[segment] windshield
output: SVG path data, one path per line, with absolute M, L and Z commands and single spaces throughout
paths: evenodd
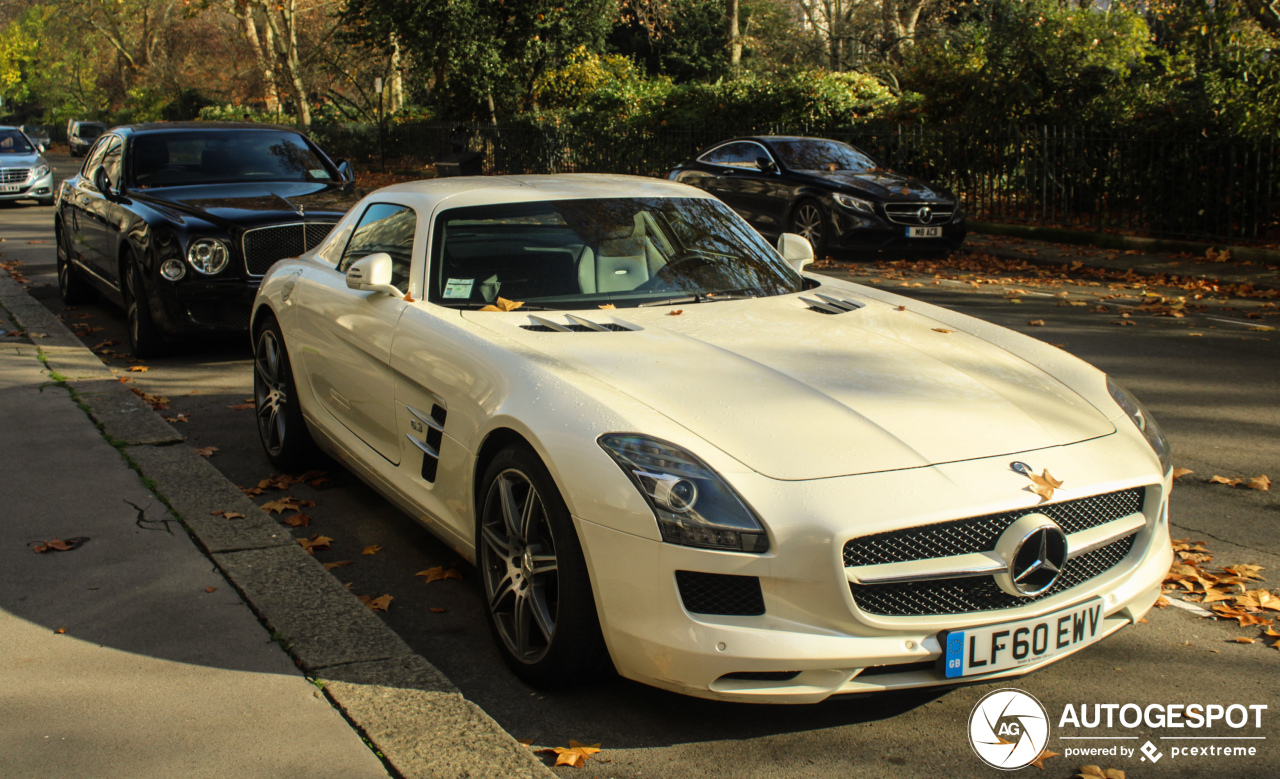
M 102 135 L 105 131 L 105 127 L 101 125 L 81 123 L 77 125 L 75 135 L 80 138 L 87 140 L 93 139 Z
M 500 297 L 525 303 L 529 308 L 582 309 L 608 305 L 626 307 L 670 301 L 695 302 L 742 296 L 770 296 L 800 291 L 802 278 L 743 220 L 717 200 L 685 198 L 600 198 L 459 208 L 446 211 L 436 220 L 429 298 L 434 303 L 465 308 L 483 307 Z
M 295 133 L 263 130 L 198 130 L 189 132 L 174 132 L 140 135 L 133 140 L 129 163 L 133 182 L 139 188 L 242 182 L 284 181 L 301 182 L 326 182 L 334 180 L 334 172 L 316 154 L 301 136 Z
M 772 144 L 786 166 L 793 170 L 826 172 L 843 171 L 863 172 L 881 167 L 874 160 L 856 148 L 840 142 L 816 139 L 774 141 Z
M 16 130 L 9 129 L 7 130 L 0 130 L 0 154 L 30 154 L 34 153 L 34 148 L 24 134 Z
M 30 137 L 34 138 L 37 137 L 43 137 L 47 136 L 47 133 L 43 127 L 36 125 L 23 125 L 20 129 Z

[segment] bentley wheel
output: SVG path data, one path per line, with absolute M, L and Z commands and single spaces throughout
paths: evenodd
M 509 666 L 525 681 L 538 686 L 562 685 L 585 681 L 609 668 L 607 651 L 602 639 L 585 560 L 567 508 L 541 460 L 527 447 L 511 447 L 500 452 L 489 466 L 483 482 L 482 507 L 478 521 L 478 559 L 492 626 Z
M 55 226 L 57 279 L 60 293 L 64 303 L 70 306 L 83 304 L 91 301 L 93 297 L 93 290 L 72 264 L 63 228 L 59 223 Z
M 295 470 L 310 463 L 315 457 L 317 450 L 302 416 L 290 361 L 278 323 L 270 319 L 258 329 L 255 341 L 254 366 L 254 387 L 255 409 L 260 440 L 267 456 L 273 466 L 284 471 Z
M 138 358 L 151 358 L 163 353 L 165 345 L 159 328 L 155 322 L 151 310 L 142 271 L 136 260 L 128 256 L 123 263 L 124 294 L 128 334 L 133 355 Z
M 804 200 L 797 205 L 791 219 L 791 231 L 800 235 L 808 240 L 816 253 L 825 247 L 826 233 L 826 219 L 821 207 L 818 203 L 812 200 Z

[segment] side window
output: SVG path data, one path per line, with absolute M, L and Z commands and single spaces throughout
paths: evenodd
M 389 204 L 372 204 L 364 212 L 347 244 L 337 268 L 343 274 L 353 262 L 371 254 L 384 252 L 390 255 L 393 263 L 392 284 L 402 289 L 408 284 L 417 219 L 416 212 L 405 206 Z
M 757 168 L 756 159 L 761 156 L 769 156 L 765 150 L 757 144 L 745 142 L 739 142 L 725 145 L 711 151 L 699 160 L 705 163 L 732 167 L 747 168 Z
M 113 189 L 119 190 L 121 183 L 123 142 L 118 138 L 112 137 L 105 143 L 106 151 L 102 159 L 102 165 Z
M 100 166 L 107 147 L 108 138 L 102 138 L 86 155 L 86 160 L 81 170 L 82 174 L 90 185 L 92 185 L 94 172 Z

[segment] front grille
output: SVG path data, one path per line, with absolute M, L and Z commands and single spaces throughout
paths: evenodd
M 847 542 L 843 551 L 844 565 L 849 567 L 944 557 L 975 552 L 993 551 L 1001 533 L 1018 518 L 1033 512 L 1043 514 L 1058 524 L 1066 535 L 1088 529 L 1142 510 L 1146 488 L 1138 487 L 1132 489 L 1014 511 L 939 523 L 855 538 Z
M 885 203 L 884 208 L 888 219 L 897 224 L 917 226 L 934 225 L 941 225 L 951 221 L 954 209 L 952 205 L 944 203 L 927 203 L 923 202 L 907 203 Z M 921 219 L 920 214 L 922 208 L 928 208 L 930 216 L 928 220 Z
M 29 168 L 5 168 L 0 170 L 0 184 L 7 184 L 22 183 L 26 182 L 31 172 Z
M 242 244 L 247 273 L 252 276 L 263 276 L 275 262 L 282 259 L 296 257 L 318 246 L 333 228 L 335 223 L 325 222 L 306 222 L 257 228 L 246 231 Z
M 250 322 L 250 308 L 247 303 L 235 304 L 216 301 L 194 301 L 187 304 L 188 313 L 193 322 L 200 324 L 238 327 L 247 329 Z
M 1137 533 L 1067 561 L 1055 585 L 1036 597 L 1020 597 L 1007 594 L 989 577 L 973 577 L 920 582 L 865 585 L 849 584 L 854 600 L 863 612 L 885 616 L 918 616 L 960 614 L 1011 608 L 1051 597 L 1106 572 L 1120 563 L 1131 550 Z
M 521 329 L 537 332 L 561 332 L 544 325 L 521 325 Z M 583 325 L 573 324 L 568 324 L 563 326 L 573 332 L 602 332 L 600 331 Z M 599 325 L 611 331 L 620 332 L 630 332 L 629 328 L 619 325 L 611 323 L 602 323 Z
M 727 575 L 685 571 L 676 571 L 676 581 L 685 608 L 692 613 L 715 615 L 757 616 L 766 613 L 758 577 Z

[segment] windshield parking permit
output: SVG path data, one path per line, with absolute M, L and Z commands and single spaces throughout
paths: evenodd
M 470 298 L 475 279 L 455 279 L 451 278 L 447 280 L 443 295 L 444 299 L 466 299 Z

